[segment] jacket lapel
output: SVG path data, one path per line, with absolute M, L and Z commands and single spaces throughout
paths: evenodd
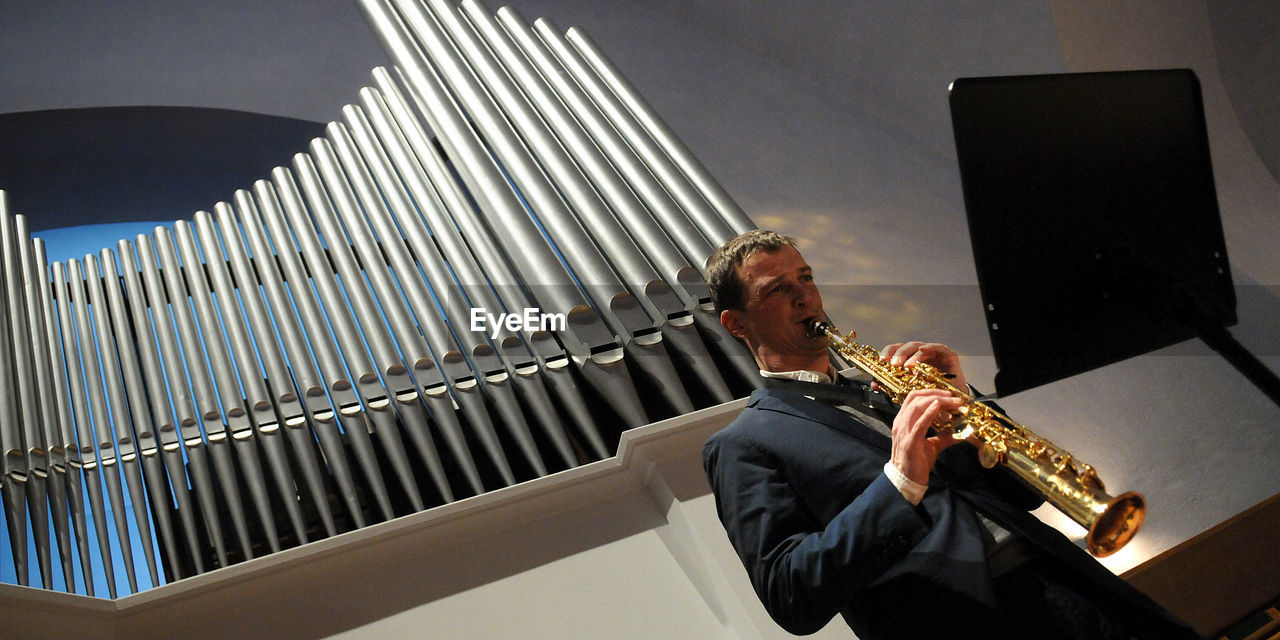
M 836 407 L 814 400 L 802 393 L 779 387 L 768 387 L 754 391 L 748 406 L 760 410 L 777 412 L 817 422 L 842 432 L 886 453 L 891 450 L 891 439 L 864 425 L 852 415 Z

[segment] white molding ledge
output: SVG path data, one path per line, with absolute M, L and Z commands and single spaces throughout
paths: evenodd
M 684 467 L 700 462 L 699 451 L 704 440 L 735 417 L 746 402 L 742 399 L 623 432 L 616 456 L 506 488 L 496 490 L 112 600 L 11 585 L 0 585 L 0 634 L 24 638 L 75 637 L 79 640 L 166 637 L 225 637 L 234 629 L 259 637 L 326 637 L 538 565 L 613 540 L 661 525 L 661 515 L 651 508 L 631 518 L 636 494 L 643 494 L 660 465 L 679 459 Z M 590 521 L 581 542 L 568 541 L 557 549 L 533 550 L 533 559 L 510 561 L 507 568 L 491 568 L 477 583 L 475 579 L 462 579 L 457 587 L 416 588 L 418 595 L 399 593 L 391 598 L 378 598 L 377 588 L 401 589 L 406 567 L 441 568 L 431 555 L 441 553 L 458 560 L 458 547 L 555 516 L 580 511 L 587 508 L 604 515 L 607 522 Z M 325 613 L 329 603 L 360 601 L 368 619 L 318 624 L 306 624 Z M 435 577 L 426 572 L 415 579 L 430 584 Z

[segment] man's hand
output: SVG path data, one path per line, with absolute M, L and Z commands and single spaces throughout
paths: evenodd
M 953 437 L 949 431 L 939 435 L 929 436 L 928 432 L 933 423 L 945 414 L 957 410 L 960 405 L 960 400 L 947 391 L 935 389 L 923 389 L 909 392 L 892 424 L 892 439 L 891 462 L 906 477 L 920 484 L 927 484 L 929 474 L 940 452 L 961 441 Z
M 948 381 L 962 391 L 969 392 L 958 354 L 945 345 L 937 343 L 914 342 L 890 344 L 883 348 L 880 355 L 882 360 L 886 360 L 896 365 L 912 367 L 919 363 L 928 364 L 953 377 Z

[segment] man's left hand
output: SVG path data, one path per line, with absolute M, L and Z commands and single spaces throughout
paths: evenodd
M 960 390 L 967 392 L 968 388 L 958 354 L 944 344 L 913 341 L 904 343 L 896 343 L 885 346 L 881 352 L 881 358 L 894 364 L 910 368 L 920 363 L 928 364 L 953 377 L 948 380 Z

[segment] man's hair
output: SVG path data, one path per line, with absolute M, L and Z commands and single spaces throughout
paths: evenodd
M 740 309 L 743 303 L 743 283 L 736 269 L 756 251 L 774 252 L 788 246 L 796 246 L 796 241 L 792 238 L 767 230 L 755 229 L 736 236 L 719 247 L 706 261 L 705 278 L 709 285 L 712 300 L 717 313 L 730 309 Z

